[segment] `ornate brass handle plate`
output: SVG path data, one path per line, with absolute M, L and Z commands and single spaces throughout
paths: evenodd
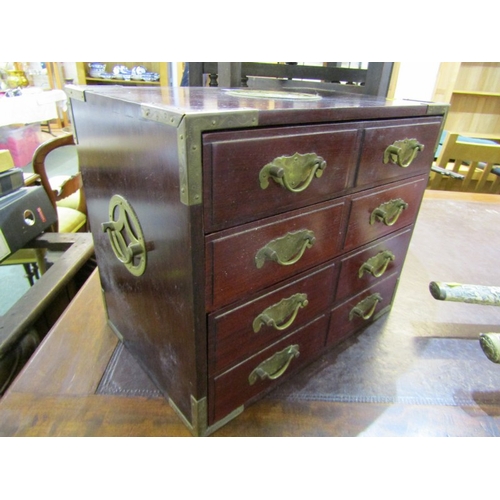
M 403 211 L 408 208 L 408 204 L 400 198 L 386 202 L 382 204 L 378 207 L 371 213 L 370 220 L 370 225 L 372 225 L 377 221 L 383 222 L 385 225 L 390 226 L 394 225 Z
M 282 300 L 266 309 L 253 320 L 253 329 L 256 334 L 260 330 L 262 326 L 268 326 L 280 331 L 284 330 L 291 326 L 297 316 L 299 309 L 308 306 L 307 294 L 297 293 L 290 297 Z
M 349 321 L 353 320 L 355 316 L 357 316 L 365 320 L 367 320 L 372 317 L 379 302 L 382 301 L 382 297 L 379 293 L 375 293 L 366 298 L 361 301 L 350 311 L 349 316 Z
M 129 272 L 135 276 L 139 276 L 143 274 L 146 268 L 146 246 L 141 226 L 135 212 L 127 200 L 119 195 L 114 195 L 109 202 L 109 221 L 101 224 L 102 230 L 108 234 L 111 246 L 115 255 L 120 262 L 122 262 Z
M 395 141 L 392 145 L 387 147 L 384 152 L 384 156 L 383 160 L 385 164 L 390 162 L 404 168 L 409 167 L 418 154 L 418 152 L 424 150 L 424 145 L 420 144 L 417 139 L 406 139 Z
M 285 372 L 294 358 L 298 357 L 300 353 L 298 345 L 291 345 L 283 350 L 276 353 L 271 357 L 259 364 L 251 373 L 248 379 L 251 386 L 260 378 L 262 380 L 266 379 L 274 380 L 282 376 Z
M 266 260 L 274 261 L 281 265 L 286 266 L 294 264 L 299 261 L 307 248 L 311 248 L 315 241 L 315 237 L 313 231 L 307 230 L 299 230 L 301 231 L 291 232 L 284 236 L 271 241 L 258 251 L 255 256 L 255 260 L 257 268 L 262 268 Z
M 378 253 L 378 254 L 370 258 L 364 263 L 363 263 L 358 272 L 358 277 L 362 279 L 364 272 L 368 272 L 370 274 L 374 277 L 381 277 L 385 272 L 390 262 L 394 261 L 395 257 L 393 253 L 387 250 Z
M 299 193 L 307 189 L 314 177 L 320 178 L 326 166 L 326 161 L 320 156 L 314 153 L 302 154 L 296 153 L 292 156 L 283 156 L 276 158 L 271 162 L 263 167 L 259 174 L 260 187 L 265 190 L 269 185 L 270 178 L 275 182 L 291 192 Z

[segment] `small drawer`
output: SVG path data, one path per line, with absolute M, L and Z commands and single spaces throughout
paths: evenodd
M 210 236 L 206 240 L 206 259 L 207 309 L 210 311 L 237 301 L 244 296 L 257 291 L 328 261 L 340 253 L 343 239 L 345 220 L 345 201 L 317 205 L 314 209 L 298 211 L 288 214 L 286 218 L 276 217 Z
M 355 195 L 351 199 L 351 208 L 344 249 L 348 251 L 403 228 L 413 223 L 419 210 L 422 198 L 428 179 L 426 175 L 404 183 L 368 191 Z
M 417 120 L 400 120 L 369 127 L 364 130 L 362 148 L 356 180 L 356 187 L 375 185 L 383 182 L 396 180 L 429 172 L 434 156 L 434 151 L 441 124 L 441 118 L 424 118 Z
M 313 272 L 252 301 L 230 310 L 218 312 L 209 316 L 209 365 L 212 373 L 216 373 L 243 360 L 252 354 L 262 349 L 323 313 L 331 306 L 338 273 L 337 266 L 332 265 Z
M 413 225 L 396 234 L 377 241 L 376 243 L 347 255 L 341 259 L 341 265 L 339 282 L 336 295 L 336 302 L 343 300 L 359 292 L 393 273 L 401 271 L 413 230 Z
M 327 345 L 332 345 L 341 341 L 351 334 L 362 328 L 377 319 L 388 311 L 392 302 L 398 280 L 399 274 L 396 273 L 381 281 L 333 309 L 331 315 L 329 331 L 327 341 Z
M 321 351 L 324 346 L 328 325 L 328 316 L 324 315 L 306 326 L 241 363 L 234 368 L 209 381 L 209 400 L 211 404 L 209 411 L 209 426 L 220 420 L 257 396 L 275 387 L 291 374 L 315 358 Z
M 358 124 L 286 128 L 213 133 L 204 136 L 204 170 L 205 228 L 208 233 L 237 225 L 330 199 L 352 186 L 358 147 Z

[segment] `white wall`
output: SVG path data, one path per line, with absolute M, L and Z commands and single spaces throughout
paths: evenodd
M 394 97 L 396 99 L 407 99 L 427 101 L 432 101 L 434 89 L 436 83 L 440 62 L 401 62 Z

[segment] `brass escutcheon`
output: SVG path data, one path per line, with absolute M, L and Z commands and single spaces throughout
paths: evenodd
M 299 261 L 307 248 L 311 248 L 315 241 L 315 237 L 313 231 L 307 230 L 301 230 L 288 233 L 284 236 L 271 241 L 258 251 L 255 258 L 257 268 L 262 268 L 266 260 L 274 261 L 281 265 L 286 266 L 294 264 Z
M 371 213 L 370 220 L 370 225 L 372 225 L 377 221 L 383 222 L 385 225 L 390 226 L 394 225 L 403 211 L 408 208 L 408 204 L 400 198 L 391 200 L 382 204 L 378 207 Z
M 349 321 L 353 320 L 355 316 L 357 316 L 365 320 L 370 319 L 374 313 L 377 305 L 382 300 L 382 296 L 378 293 L 374 293 L 361 301 L 350 311 L 349 316 Z
M 393 253 L 387 250 L 385 250 L 370 258 L 364 263 L 363 263 L 358 272 L 358 277 L 362 278 L 365 271 L 372 275 L 374 277 L 381 277 L 385 272 L 390 262 L 394 261 L 395 257 Z
M 109 221 L 101 224 L 103 231 L 107 232 L 113 252 L 119 261 L 122 262 L 129 272 L 137 277 L 144 273 L 146 266 L 146 247 L 141 226 L 135 212 L 127 200 L 119 195 L 115 195 L 110 199 L 109 206 Z
M 248 379 L 251 386 L 260 378 L 262 380 L 266 379 L 274 380 L 280 377 L 285 373 L 293 358 L 299 357 L 299 345 L 291 345 L 281 351 L 276 353 L 271 357 L 259 364 L 251 373 Z
M 307 306 L 308 304 L 307 295 L 303 293 L 297 293 L 290 297 L 283 299 L 279 302 L 269 307 L 256 317 L 253 322 L 253 329 L 256 334 L 260 330 L 262 326 L 268 326 L 280 331 L 284 330 L 291 326 L 297 316 L 299 309 Z
M 385 164 L 390 162 L 404 168 L 408 167 L 416 157 L 418 152 L 424 150 L 424 145 L 420 144 L 417 139 L 407 139 L 395 141 L 392 145 L 387 147 L 384 152 L 384 156 L 383 160 Z
M 320 156 L 314 153 L 302 154 L 296 153 L 292 156 L 283 156 L 276 158 L 271 162 L 262 168 L 259 174 L 260 187 L 265 190 L 269 185 L 269 178 L 289 191 L 295 193 L 299 193 L 305 190 L 310 184 L 315 176 L 317 178 L 322 177 L 323 171 L 326 167 L 326 161 Z

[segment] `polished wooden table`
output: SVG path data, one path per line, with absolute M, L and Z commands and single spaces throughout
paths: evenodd
M 108 326 L 101 296 L 99 274 L 95 271 L 46 338 L 40 348 L 0 402 L 0 436 L 187 436 L 191 435 L 163 397 L 129 396 L 99 393 L 98 387 L 119 342 Z M 500 436 L 500 385 L 491 395 L 492 401 L 487 404 L 433 404 L 400 402 L 326 401 L 290 400 L 268 397 L 249 407 L 238 417 L 217 431 L 215 436 Z M 489 211 L 495 217 L 500 215 L 500 196 L 439 192 L 427 192 L 412 242 L 400 285 L 399 296 L 390 315 L 377 328 L 382 329 L 391 324 L 393 328 L 416 328 L 416 337 L 421 339 L 426 332 L 427 339 L 441 336 L 443 340 L 450 340 L 460 328 L 451 321 L 438 316 L 449 310 L 449 304 L 436 301 L 431 312 L 411 311 L 411 292 L 422 273 L 420 266 L 433 259 L 430 253 L 437 250 L 425 246 L 440 236 L 442 218 L 437 217 L 434 224 L 429 204 L 436 200 L 447 200 L 449 211 L 460 217 L 461 204 L 472 202 L 474 212 Z M 464 261 L 470 260 L 470 255 L 483 245 L 493 244 L 490 237 L 497 231 L 493 228 L 473 250 L 464 249 Z M 490 315 L 486 320 L 494 324 L 500 317 L 500 308 L 490 308 L 484 313 Z M 466 233 L 459 242 L 467 239 L 467 225 L 460 222 Z M 456 262 L 457 276 L 464 263 Z M 500 378 L 500 366 L 491 363 L 492 370 L 498 369 Z M 420 290 L 422 297 L 427 298 L 428 290 Z M 474 263 L 470 271 L 474 277 Z M 445 256 L 445 249 L 438 249 Z M 472 308 L 470 314 L 478 314 Z M 412 360 L 400 360 L 408 364 Z

